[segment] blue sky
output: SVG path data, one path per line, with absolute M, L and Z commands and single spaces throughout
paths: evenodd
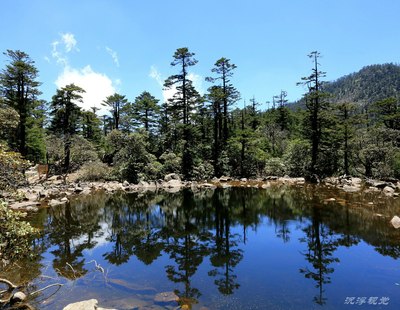
M 105 97 L 115 92 L 125 95 L 131 101 L 145 89 L 162 101 L 171 94 L 162 91 L 162 83 L 165 78 L 177 71 L 170 65 L 174 51 L 180 47 L 187 47 L 196 54 L 198 64 L 191 68 L 191 75 L 199 92 L 205 92 L 210 84 L 204 81 L 217 59 L 225 56 L 238 66 L 232 81 L 242 95 L 241 105 L 254 96 L 258 102 L 264 103 L 282 90 L 287 91 L 289 100 L 299 99 L 305 90 L 295 84 L 311 72 L 311 61 L 306 57 L 309 52 L 317 50 L 322 54 L 321 67 L 327 74 L 327 80 L 333 80 L 371 64 L 392 62 L 399 63 L 400 55 L 400 1 L 396 0 L 223 0 L 148 0 L 144 1 L 134 0 L 1 0 L 0 51 L 10 49 L 26 51 L 35 62 L 40 74 L 42 99 L 50 100 L 57 88 L 72 82 L 86 89 L 85 107 L 98 106 Z M 4 68 L 8 59 L 1 53 L 0 58 L 0 68 Z

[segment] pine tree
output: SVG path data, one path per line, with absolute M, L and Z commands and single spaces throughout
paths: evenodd
M 149 132 L 153 130 L 157 123 L 159 115 L 159 111 L 160 109 L 158 105 L 159 100 L 157 99 L 148 92 L 144 90 L 139 96 L 135 98 L 133 105 L 133 117 L 135 118 L 136 122 L 143 126 L 146 131 Z
M 220 81 L 222 96 L 221 100 L 222 106 L 223 121 L 222 140 L 225 147 L 226 143 L 229 137 L 228 124 L 228 107 L 230 106 L 240 99 L 240 94 L 234 86 L 230 83 L 230 79 L 233 75 L 233 71 L 235 70 L 237 66 L 231 63 L 229 59 L 222 57 L 213 65 L 215 66 L 211 71 L 217 75 L 217 77 L 207 77 L 206 80 L 214 83 Z
M 32 123 L 32 113 L 33 113 L 37 103 L 37 98 L 41 93 L 38 88 L 41 84 L 37 81 L 38 75 L 38 71 L 35 66 L 33 60 L 24 52 L 17 50 L 8 50 L 4 54 L 10 59 L 10 63 L 6 67 L 0 74 L 0 92 L 5 99 L 5 103 L 16 110 L 19 115 L 19 121 L 16 133 L 12 138 L 11 142 L 11 146 L 17 149 L 24 156 L 28 156 L 28 147 L 27 143 L 28 139 L 28 128 Z
M 311 75 L 301 78 L 302 82 L 298 83 L 298 85 L 304 85 L 308 87 L 308 92 L 305 96 L 306 105 L 305 134 L 310 141 L 311 145 L 311 162 L 309 171 L 311 176 L 317 175 L 320 171 L 318 171 L 317 163 L 319 159 L 321 142 L 324 125 L 324 111 L 328 109 L 329 103 L 326 99 L 327 95 L 322 88 L 323 83 L 321 79 L 326 76 L 325 72 L 319 70 L 319 66 L 318 59 L 321 57 L 319 52 L 313 51 L 307 56 L 312 59 L 313 66 Z
M 70 169 L 71 137 L 78 132 L 79 126 L 79 119 L 81 116 L 81 108 L 75 103 L 82 101 L 82 97 L 80 94 L 86 92 L 81 88 L 73 84 L 70 84 L 58 90 L 54 96 L 53 96 L 51 104 L 51 114 L 53 118 L 51 123 L 50 130 L 56 134 L 62 136 L 64 144 L 64 155 L 63 172 L 68 173 Z
M 194 127 L 192 123 L 192 118 L 193 114 L 201 100 L 201 96 L 195 89 L 192 82 L 188 77 L 188 71 L 189 67 L 193 66 L 198 62 L 194 57 L 195 53 L 189 52 L 188 48 L 184 47 L 185 48 L 178 48 L 173 56 L 174 59 L 170 66 L 178 66 L 179 70 L 178 74 L 172 75 L 165 80 L 164 86 L 167 90 L 175 87 L 176 91 L 173 97 L 169 101 L 169 105 L 168 109 L 170 114 L 175 121 L 182 124 L 182 136 L 183 140 L 182 161 L 182 171 L 184 178 L 189 179 L 192 175 L 194 160 L 193 158 L 194 154 Z
M 104 106 L 108 106 L 112 115 L 113 119 L 113 129 L 119 130 L 121 109 L 128 103 L 128 101 L 125 97 L 125 96 L 115 93 L 115 94 L 109 96 L 103 101 L 102 105 Z

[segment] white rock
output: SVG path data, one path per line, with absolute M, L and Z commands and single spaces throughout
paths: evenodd
M 383 193 L 388 196 L 393 196 L 393 195 L 395 191 L 392 187 L 387 186 L 383 188 Z
M 393 227 L 397 229 L 400 228 L 400 218 L 398 216 L 394 216 L 391 220 L 390 222 L 393 226 Z
M 352 186 L 348 185 L 344 185 L 343 188 L 344 191 L 347 192 L 356 192 L 360 191 L 360 187 Z
M 66 203 L 65 201 L 61 201 L 54 199 L 53 199 L 49 201 L 48 205 L 51 207 L 59 206 L 64 204 Z
M 17 302 L 21 302 L 25 300 L 27 297 L 25 293 L 21 292 L 17 292 L 12 296 L 11 300 L 13 303 Z
M 82 301 L 70 304 L 63 308 L 63 310 L 96 310 L 98 302 L 96 299 L 89 299 L 91 300 Z

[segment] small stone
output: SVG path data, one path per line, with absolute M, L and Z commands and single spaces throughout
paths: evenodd
M 387 186 L 383 188 L 383 193 L 388 196 L 393 196 L 393 195 L 395 191 L 392 187 Z
M 159 293 L 154 297 L 154 301 L 159 302 L 167 302 L 178 301 L 179 299 L 179 297 L 173 292 L 161 292 L 163 293 Z
M 334 198 L 329 198 L 324 201 L 329 202 L 333 202 L 337 200 Z
M 261 185 L 262 190 L 263 189 L 266 189 L 271 187 L 271 186 L 270 182 L 268 182 Z
M 27 297 L 25 293 L 21 292 L 17 292 L 12 296 L 11 301 L 13 303 L 20 302 L 24 301 Z
M 393 226 L 396 229 L 400 228 L 400 218 L 398 216 L 394 216 L 391 220 L 390 222 Z

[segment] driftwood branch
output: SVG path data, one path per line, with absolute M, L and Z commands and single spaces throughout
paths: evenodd
M 3 278 L 0 278 L 0 283 L 4 283 L 4 284 L 8 285 L 9 289 L 6 291 L 12 291 L 12 290 L 17 288 L 17 286 L 8 280 Z
M 57 283 L 53 284 L 52 284 L 40 289 L 33 292 L 28 295 L 31 296 L 39 293 L 45 290 L 55 286 L 58 286 L 59 288 L 63 286 L 63 284 Z

